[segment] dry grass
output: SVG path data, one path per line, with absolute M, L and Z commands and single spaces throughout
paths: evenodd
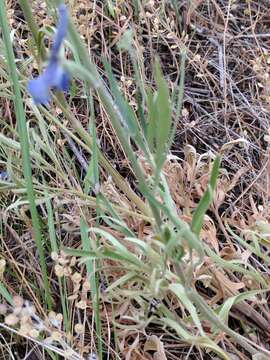
M 180 75 L 180 50 L 184 43 L 188 49 L 183 110 L 177 124 L 177 129 L 171 153 L 166 162 L 164 172 L 180 217 L 188 222 L 207 185 L 211 160 L 216 153 L 223 153 L 222 166 L 213 202 L 204 221 L 201 238 L 223 260 L 235 260 L 253 271 L 269 286 L 269 237 L 270 165 L 269 161 L 270 137 L 270 13 L 268 0 L 246 1 L 239 0 L 177 1 L 181 22 L 170 2 L 150 0 L 143 5 L 135 0 L 95 1 L 69 1 L 72 17 L 87 46 L 91 57 L 105 77 L 101 56 L 109 61 L 127 99 L 134 108 L 138 107 L 133 69 L 128 53 L 118 49 L 117 43 L 127 29 L 134 29 L 137 62 L 143 83 L 155 88 L 152 70 L 155 56 L 160 56 L 164 76 L 173 92 Z M 151 278 L 146 280 L 146 274 L 142 272 L 142 279 L 134 278 L 108 293 L 106 289 L 125 274 L 125 268 L 111 260 L 104 260 L 100 269 L 100 317 L 102 325 L 102 340 L 108 359 L 219 359 L 212 354 L 178 339 L 175 333 L 164 328 L 158 320 L 161 315 L 152 293 L 140 293 L 147 283 L 151 287 Z M 80 215 L 84 214 L 90 226 L 95 226 L 97 213 L 93 196 L 83 196 L 81 179 L 85 173 L 80 158 L 88 160 L 89 153 L 76 142 L 76 150 L 57 124 L 44 113 L 55 159 L 51 161 L 36 136 L 41 137 L 41 127 L 34 118 L 33 111 L 27 102 L 28 121 L 32 126 L 33 151 L 44 152 L 45 165 L 37 159 L 33 163 L 35 175 L 35 187 L 40 196 L 39 211 L 43 222 L 41 227 L 48 238 L 47 211 L 43 198 L 47 191 L 51 198 L 57 238 L 62 247 L 80 248 Z M 12 183 L 4 182 L 0 189 L 1 254 L 7 264 L 1 279 L 13 297 L 19 295 L 33 303 L 40 319 L 48 327 L 41 330 L 51 341 L 54 324 L 49 319 L 48 312 L 42 305 L 42 280 L 31 230 L 29 215 L 20 195 L 24 190 L 20 166 L 15 166 L 19 150 L 0 143 L 0 170 L 8 171 L 12 177 Z M 47 260 L 55 312 L 62 312 L 57 276 L 65 280 L 65 291 L 70 328 L 62 328 L 63 349 L 73 349 L 80 356 L 95 353 L 95 332 L 92 317 L 92 304 L 87 295 L 85 264 L 60 252 L 51 257 L 48 244 Z M 212 307 L 217 308 L 229 297 L 248 290 L 259 290 L 262 285 L 249 275 L 223 268 L 206 255 L 204 261 L 193 275 L 192 284 Z M 269 351 L 269 326 L 270 318 L 268 294 L 264 293 L 232 307 L 228 321 L 228 326 Z M 151 243 L 155 234 L 151 224 L 102 171 L 101 191 L 113 204 L 129 228 L 139 238 Z M 135 190 L 135 178 L 104 110 L 94 95 L 95 115 L 99 143 L 104 154 Z M 24 338 L 3 329 L 0 336 L 0 358 L 29 359 L 50 358 L 41 346 L 28 338 L 35 327 L 31 319 L 32 327 L 19 329 Z M 14 30 L 16 54 L 24 81 L 30 74 L 31 65 L 23 66 L 29 54 L 28 30 L 22 19 L 22 13 L 16 1 L 8 1 L 10 24 Z M 1 97 L 1 133 L 15 140 L 13 110 L 7 85 L 7 94 Z M 72 112 L 85 128 L 88 123 L 87 109 L 82 89 L 74 87 L 69 97 Z M 217 332 L 215 339 L 232 359 L 249 359 L 249 354 L 222 332 Z M 161 294 L 159 301 L 180 320 L 185 314 L 174 294 Z M 43 1 L 34 1 L 33 6 L 37 22 L 42 26 L 52 24 Z M 124 234 L 115 224 L 102 222 L 99 227 L 122 241 Z M 258 247 L 265 257 L 261 258 L 237 240 L 237 235 L 253 246 Z M 66 121 L 60 108 L 52 107 L 52 115 Z M 207 335 L 213 333 L 209 322 L 203 321 L 203 327 Z M 137 253 L 134 244 L 130 244 L 130 253 Z M 140 160 L 147 174 L 147 165 L 141 156 Z M 8 308 L 3 311 L 13 315 L 14 309 Z M 70 124 L 64 122 L 65 127 L 73 132 Z M 189 326 L 191 332 L 195 331 L 191 322 Z

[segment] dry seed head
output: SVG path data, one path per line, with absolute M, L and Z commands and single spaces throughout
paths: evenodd
M 19 319 L 16 315 L 12 314 L 10 314 L 6 316 L 4 321 L 5 321 L 6 324 L 10 326 L 13 326 L 17 324 L 19 320 Z
M 39 336 L 39 331 L 35 329 L 31 329 L 29 332 L 29 336 L 33 338 L 38 338 Z
M 20 320 L 21 324 L 27 323 L 28 322 L 30 318 L 29 319 L 29 315 L 24 315 L 20 317 Z
M 24 302 L 22 297 L 18 296 L 14 296 L 13 299 L 13 303 L 14 307 L 22 308 L 20 307 L 22 307 Z
M 82 279 L 82 277 L 80 273 L 76 272 L 72 275 L 72 281 L 75 283 L 80 283 Z
M 64 276 L 69 277 L 72 275 L 72 271 L 71 267 L 64 267 L 63 273 L 64 271 Z
M 22 313 L 23 308 L 21 307 L 16 307 L 13 309 L 13 313 L 16 315 L 20 316 Z
M 6 263 L 5 259 L 0 259 L 0 277 L 2 277 L 4 273 L 5 269 Z
M 65 337 L 67 342 L 69 342 L 69 343 L 73 341 L 73 334 L 71 332 L 67 332 Z
M 158 29 L 159 27 L 160 21 L 158 17 L 155 17 L 153 21 L 153 22 L 155 29 Z
M 48 314 L 49 319 L 55 319 L 56 317 L 56 313 L 54 311 L 50 311 Z
M 51 337 L 53 341 L 60 341 L 62 337 L 61 333 L 58 331 L 54 331 L 51 333 Z
M 63 315 L 60 313 L 59 312 L 56 316 L 56 320 L 60 323 L 62 323 L 63 319 Z
M 33 330 L 33 326 L 32 325 L 28 323 L 23 323 L 25 324 L 21 324 L 19 331 L 20 334 L 24 336 L 28 336 L 31 330 Z
M 177 37 L 176 36 L 175 33 L 171 32 L 170 31 L 167 35 L 168 40 L 169 39 L 173 39 Z
M 53 261 L 57 261 L 58 260 L 58 256 L 57 252 L 52 252 L 51 255 L 51 257 Z
M 7 305 L 5 304 L 0 304 L 0 315 L 5 315 L 7 311 Z
M 195 62 L 200 62 L 201 60 L 201 55 L 200 54 L 196 54 L 193 59 Z
M 84 328 L 83 324 L 77 323 L 74 328 L 75 332 L 78 334 L 82 334 L 84 332 Z
M 59 328 L 60 327 L 63 320 L 63 315 L 60 313 L 56 314 L 54 311 L 50 311 L 48 315 L 49 320 L 50 324 L 57 328 Z
M 55 272 L 56 276 L 61 277 L 65 276 L 64 275 L 64 270 L 63 266 L 56 264 L 55 267 Z
M 71 267 L 74 266 L 75 266 L 75 265 L 77 261 L 76 262 L 76 257 L 72 257 L 70 261 L 70 265 Z
M 85 310 L 87 307 L 86 301 L 80 300 L 82 301 L 79 301 L 76 305 L 76 307 L 82 310 Z
M 90 289 L 90 284 L 89 280 L 85 280 L 87 281 L 84 281 L 82 287 L 84 292 L 85 291 L 89 291 Z
M 60 250 L 60 257 L 62 258 L 66 258 L 67 256 L 67 254 L 62 250 Z
M 62 265 L 67 265 L 69 263 L 69 259 L 62 257 L 61 256 L 58 260 L 59 264 Z
M 188 117 L 189 113 L 189 111 L 185 108 L 183 108 L 182 111 L 182 116 L 184 117 Z

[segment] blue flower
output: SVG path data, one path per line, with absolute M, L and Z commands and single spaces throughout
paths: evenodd
M 58 58 L 58 54 L 62 43 L 66 35 L 68 23 L 68 15 L 66 7 L 63 3 L 58 7 L 59 15 L 59 20 L 55 37 L 53 43 L 50 55 L 49 62 L 42 74 L 35 79 L 28 81 L 28 90 L 31 96 L 33 97 L 35 104 L 48 104 L 50 97 L 50 90 L 54 89 L 62 91 L 67 91 L 69 87 L 69 77 L 68 73 L 64 70 L 59 62 Z

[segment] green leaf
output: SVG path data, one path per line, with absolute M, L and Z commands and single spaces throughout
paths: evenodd
M 264 289 L 262 290 L 255 290 L 247 291 L 245 292 L 232 297 L 228 298 L 222 306 L 219 312 L 219 316 L 224 323 L 227 323 L 228 319 L 229 313 L 233 305 L 237 304 L 246 300 L 256 295 L 269 291 L 269 289 Z
M 205 245 L 204 247 L 207 254 L 211 259 L 213 262 L 219 266 L 224 269 L 227 269 L 247 275 L 256 281 L 260 284 L 265 287 L 268 287 L 267 283 L 257 270 L 249 264 L 245 264 L 239 260 L 232 260 L 228 261 L 223 259 L 214 252 L 209 246 Z M 250 268 L 250 270 L 246 269 L 246 267 Z
M 112 70 L 110 64 L 105 60 L 103 60 L 104 65 L 108 79 L 110 84 L 111 92 L 113 95 L 116 105 L 118 106 L 123 118 L 124 122 L 126 123 L 122 124 L 128 131 L 130 136 L 134 138 L 140 133 L 136 117 L 131 107 L 124 98 L 120 91 L 116 80 L 112 72 Z
M 107 0 L 107 8 L 109 13 L 112 18 L 116 17 L 115 16 L 115 9 L 114 11 L 115 7 L 114 4 L 111 2 L 113 1 Z
M 32 175 L 30 151 L 29 141 L 23 101 L 20 86 L 13 49 L 13 45 L 10 38 L 10 31 L 7 19 L 6 6 L 4 1 L 0 1 L 0 21 L 2 36 L 4 41 L 6 52 L 7 61 L 9 69 L 10 78 L 12 81 L 12 86 L 15 97 L 14 98 L 14 108 L 19 132 L 24 176 L 27 190 L 27 198 L 28 198 L 33 230 L 33 235 L 38 253 L 38 258 L 41 270 L 42 277 L 44 285 L 44 289 L 43 296 L 48 309 L 51 309 L 52 305 L 52 300 L 45 256 L 45 252 L 43 246 L 42 233 L 41 231 L 39 215 L 36 206 Z
M 168 318 L 162 318 L 161 321 L 168 326 L 175 330 L 178 335 L 179 336 L 190 344 L 198 346 L 202 348 L 207 348 L 212 350 L 224 360 L 230 360 L 230 359 L 226 353 L 208 337 L 199 337 L 191 336 L 186 330 L 182 328 L 180 324 L 173 320 Z
M 56 252 L 60 251 L 59 250 L 57 242 L 55 227 L 54 223 L 53 210 L 51 203 L 51 201 L 47 192 L 45 192 L 46 196 L 46 200 L 45 200 L 47 212 L 48 222 L 49 235 L 51 251 Z M 67 304 L 66 303 L 67 299 L 67 295 L 64 290 L 63 281 L 64 280 L 59 277 L 58 276 L 58 281 L 60 294 L 62 310 L 63 314 L 65 331 L 69 331 L 70 329 L 70 324 L 68 316 Z
M 102 342 L 101 340 L 102 336 L 101 331 L 102 327 L 101 323 L 99 307 L 99 293 L 98 289 L 95 269 L 97 265 L 92 257 L 85 261 L 86 265 L 88 281 L 89 281 L 91 290 L 91 296 L 93 305 L 94 313 L 94 317 L 96 326 L 96 330 L 98 335 L 98 343 L 99 353 L 102 354 Z M 81 236 L 83 251 L 90 252 L 91 250 L 91 243 L 88 234 L 88 226 L 82 217 L 80 220 L 80 228 Z
M 121 38 L 118 42 L 117 45 L 119 49 L 123 49 L 129 51 L 131 49 L 133 40 L 133 32 L 130 28 L 129 30 L 126 30 Z
M 91 231 L 103 237 L 107 240 L 114 246 L 116 251 L 114 252 L 116 253 L 129 262 L 141 267 L 142 266 L 142 262 L 134 255 L 122 244 L 112 235 L 109 233 L 101 229 L 95 228 L 91 228 Z
M 174 283 L 169 286 L 169 288 L 178 298 L 184 306 L 189 312 L 191 316 L 201 335 L 204 336 L 205 334 L 201 325 L 200 319 L 199 318 L 195 307 L 190 300 L 187 295 L 184 286 L 178 283 Z
M 156 108 L 157 121 L 156 124 L 156 152 L 155 159 L 157 167 L 157 171 L 160 170 L 166 158 L 172 122 L 172 118 L 170 98 L 169 91 L 167 84 L 162 74 L 160 63 L 157 60 L 155 68 L 155 77 L 157 85 L 157 92 L 154 97 L 153 101 Z
M 147 139 L 148 145 L 153 154 L 155 150 L 155 144 L 157 124 L 157 109 L 154 103 L 154 100 L 153 95 L 150 89 L 147 89 L 146 93 L 147 95 L 146 99 L 147 101 L 148 116 L 147 131 Z
M 210 177 L 209 183 L 206 190 L 197 207 L 193 215 L 192 220 L 191 228 L 193 232 L 197 235 L 199 235 L 202 227 L 204 216 L 210 205 L 213 199 L 214 190 L 215 188 L 218 175 L 219 172 L 220 162 L 221 161 L 219 156 L 218 155 L 214 161 Z
M 10 304 L 12 305 L 13 301 L 12 297 L 4 285 L 4 283 L 3 285 L 0 281 L 0 293 L 5 300 Z
M 270 257 L 266 255 L 268 253 L 262 253 L 260 245 L 258 248 L 252 245 L 250 245 L 255 243 L 255 241 L 251 241 L 251 243 L 250 244 L 246 242 L 246 241 L 236 234 L 233 231 L 226 223 L 226 228 L 230 234 L 234 237 L 234 239 L 238 242 L 243 246 L 262 259 L 266 265 L 269 265 L 270 263 Z M 262 244 L 265 245 L 265 243 Z

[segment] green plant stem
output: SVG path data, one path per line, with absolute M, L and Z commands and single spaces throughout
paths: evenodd
M 203 300 L 193 289 L 188 289 L 187 293 L 189 297 L 192 301 L 202 313 L 205 318 L 220 329 L 221 330 L 231 337 L 247 351 L 252 355 L 258 354 L 258 350 L 257 350 L 247 342 L 245 338 L 232 330 L 221 321 L 220 319 L 210 308 Z
M 9 292 L 3 283 L 0 282 L 0 294 L 8 303 L 12 305 L 13 301 L 13 299 Z
M 104 83 L 99 74 L 95 65 L 91 61 L 87 52 L 78 34 L 75 29 L 73 24 L 70 21 L 69 29 L 69 33 L 73 43 L 76 46 L 81 62 L 85 69 L 85 71 L 74 63 L 73 66 L 77 68 L 77 71 L 82 71 L 84 72 L 83 76 L 86 76 L 88 81 L 95 90 L 99 96 L 104 107 L 109 117 L 126 154 L 131 162 L 133 170 L 139 182 L 140 187 L 142 192 L 147 188 L 143 172 L 139 165 L 135 155 L 131 150 L 129 144 L 126 133 L 122 126 L 123 120 L 121 122 L 122 116 L 118 108 L 114 102 L 111 96 L 107 90 Z
M 88 75 L 88 79 L 92 86 L 96 91 L 100 98 L 105 109 L 108 114 L 111 121 L 116 131 L 124 150 L 132 163 L 133 169 L 138 180 L 142 191 L 147 188 L 145 180 L 144 175 L 133 152 L 130 149 L 126 134 L 121 124 L 122 115 L 116 105 L 113 101 L 111 96 L 107 90 L 104 83 L 99 74 L 97 70 L 95 65 L 90 61 L 89 55 L 85 47 L 82 42 L 80 37 L 75 28 L 73 23 L 70 20 L 69 25 L 69 34 L 73 44 L 75 46 L 81 62 L 86 70 L 85 75 Z M 56 2 L 58 5 L 62 2 L 58 0 Z
M 178 91 L 178 98 L 176 103 L 175 118 L 174 124 L 171 133 L 169 141 L 168 148 L 170 148 L 173 142 L 178 123 L 180 114 L 182 108 L 184 96 L 184 91 L 185 71 L 186 58 L 187 56 L 186 49 L 183 49 L 181 52 L 180 72 L 179 86 Z
M 96 274 L 96 270 L 98 267 L 98 261 L 94 259 L 90 259 L 86 261 L 87 276 L 89 281 L 91 292 L 91 296 L 93 305 L 97 336 L 98 346 L 99 357 L 102 358 L 102 330 L 100 314 L 99 308 L 100 304 L 99 297 L 99 289 L 98 284 L 99 278 L 98 271 Z M 84 219 L 81 217 L 80 224 L 82 246 L 84 251 L 89 251 L 93 250 L 93 243 L 91 247 L 91 242 L 89 238 L 88 231 L 88 227 Z
M 76 64 L 72 62 L 66 63 L 66 67 L 69 69 L 70 73 L 77 73 L 77 76 L 82 79 L 86 79 L 99 95 L 102 103 L 106 110 L 112 123 L 120 142 L 127 156 L 130 161 L 133 170 L 139 183 L 139 188 L 142 194 L 148 194 L 149 190 L 145 179 L 144 174 L 130 145 L 127 138 L 126 133 L 122 125 L 121 118 L 122 116 L 112 99 L 106 88 L 95 67 L 89 60 L 89 63 L 87 69 Z M 150 206 L 158 228 L 160 228 L 162 222 L 160 216 L 158 208 L 154 203 L 149 201 Z M 73 40 L 76 44 L 80 39 L 73 38 Z M 74 30 L 74 36 L 78 34 Z M 144 208 L 147 209 L 145 204 L 143 202 Z M 146 214 L 149 215 L 149 210 Z
M 142 212 L 144 214 L 148 216 L 150 215 L 150 210 L 148 207 L 140 197 L 136 195 L 119 173 L 113 168 L 109 162 L 98 149 L 98 157 L 102 167 L 111 175 L 116 184 L 126 195 Z M 81 124 L 75 117 L 69 109 L 69 107 L 65 100 L 64 96 L 60 93 L 55 96 L 57 104 L 61 108 L 65 115 L 71 123 L 74 128 L 85 142 L 87 143 L 90 148 L 92 148 L 92 141 L 91 137 Z M 32 11 L 29 2 L 30 1 L 20 0 L 20 4 L 29 27 L 32 33 L 37 47 L 39 47 L 38 41 L 38 28 L 35 22 Z M 84 64 L 90 65 L 90 69 L 95 75 L 96 79 L 99 79 L 99 75 L 95 67 L 91 62 L 87 53 L 73 25 L 71 24 L 70 26 L 73 39 L 75 36 L 75 43 L 78 48 L 78 52 L 82 55 L 81 58 Z M 45 49 L 43 43 L 40 49 L 44 52 L 40 54 L 41 58 L 44 58 L 43 55 L 45 53 Z M 57 4 L 59 4 L 63 1 L 57 1 Z M 107 97 L 110 95 L 106 93 Z
M 42 240 L 39 218 L 35 202 L 35 197 L 32 180 L 31 161 L 30 155 L 26 122 L 23 104 L 17 72 L 14 55 L 10 38 L 10 31 L 7 20 L 8 18 L 6 12 L 4 1 L 0 1 L 0 20 L 2 31 L 2 33 L 6 49 L 7 62 L 9 67 L 10 76 L 13 84 L 15 113 L 18 126 L 21 145 L 23 168 L 24 177 L 26 181 L 27 195 L 30 206 L 30 210 L 33 228 L 33 233 L 38 252 L 44 285 L 45 293 L 45 298 L 48 308 L 51 308 L 52 301 L 49 289 L 49 284 L 46 267 L 45 257 Z
M 30 6 L 29 0 L 19 0 L 20 5 L 23 11 L 25 19 L 33 36 L 36 45 L 40 53 L 39 54 L 41 58 L 41 60 L 44 60 L 46 56 L 46 50 L 43 44 L 43 42 L 40 42 L 39 37 L 39 31 L 33 15 L 33 13 Z
M 131 201 L 133 203 L 141 210 L 144 215 L 150 216 L 150 210 L 141 198 L 135 194 L 133 190 L 129 186 L 128 184 L 118 172 L 114 169 L 110 163 L 98 148 L 97 150 L 98 154 L 98 158 L 101 165 L 112 178 L 116 184 L 125 194 Z M 85 130 L 81 124 L 75 117 L 70 110 L 64 98 L 63 94 L 58 93 L 55 98 L 57 104 L 62 110 L 66 117 L 70 122 L 74 128 L 76 130 L 83 140 L 91 149 L 93 144 L 92 139 L 88 132 Z

